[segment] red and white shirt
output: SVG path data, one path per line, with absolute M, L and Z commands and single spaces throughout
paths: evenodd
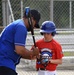
M 45 42 L 44 39 L 41 39 L 36 42 L 36 46 L 38 47 L 40 52 L 42 51 L 40 50 L 46 49 L 50 50 L 51 53 L 52 51 L 52 59 L 61 59 L 63 57 L 62 48 L 60 44 L 56 41 L 53 39 L 49 42 Z M 48 70 L 52 71 L 56 70 L 56 68 L 58 64 L 47 63 L 49 64 L 46 66 L 46 70 Z M 45 67 L 41 64 L 38 64 L 36 61 L 36 66 L 37 70 L 39 68 L 43 68 Z

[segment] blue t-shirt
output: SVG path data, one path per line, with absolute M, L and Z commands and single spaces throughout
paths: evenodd
M 0 37 L 0 66 L 5 66 L 10 68 L 14 70 L 15 70 L 16 65 L 20 60 L 21 55 L 20 57 L 20 55 L 16 54 L 15 49 L 15 45 L 18 45 L 25 46 L 27 34 L 27 30 L 25 25 L 24 24 L 23 20 L 19 19 L 11 23 L 5 28 L 4 29 L 1 34 Z

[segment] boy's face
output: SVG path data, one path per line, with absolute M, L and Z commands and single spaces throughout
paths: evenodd
M 52 36 L 51 33 L 43 33 L 43 34 L 45 41 L 51 41 L 52 40 Z

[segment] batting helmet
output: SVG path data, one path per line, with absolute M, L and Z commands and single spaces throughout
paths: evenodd
M 49 21 L 45 21 L 44 23 L 43 21 L 40 32 L 43 36 L 43 33 L 51 33 L 53 37 L 56 33 L 56 27 L 54 23 L 55 22 Z

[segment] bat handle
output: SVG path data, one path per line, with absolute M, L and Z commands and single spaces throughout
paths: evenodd
M 34 35 L 32 35 L 34 44 L 35 48 L 36 46 L 35 39 Z

